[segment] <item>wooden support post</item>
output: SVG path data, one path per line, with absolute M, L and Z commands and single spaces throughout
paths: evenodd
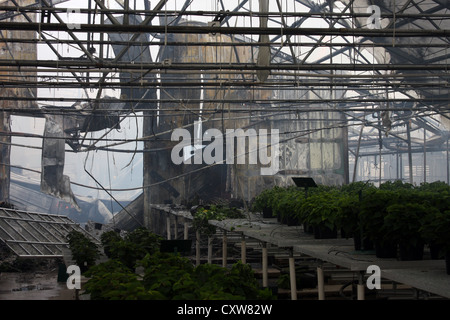
M 222 253 L 223 251 L 222 260 L 222 266 L 225 267 L 227 266 L 227 232 L 225 229 L 223 232 Z
M 325 300 L 324 281 L 324 275 L 322 265 L 319 265 L 317 268 L 318 289 L 318 299 L 321 300 Z
M 365 300 L 365 292 L 364 275 L 364 271 L 360 271 L 359 274 L 359 276 L 357 288 L 357 300 Z
M 267 243 L 265 242 L 263 242 L 262 253 L 262 264 L 263 282 L 262 286 L 264 287 L 268 287 L 268 258 Z
M 291 299 L 292 300 L 297 300 L 297 295 L 296 278 L 296 274 L 295 261 L 293 255 L 293 250 L 291 247 L 289 250 L 289 263 L 290 279 Z
M 241 262 L 244 264 L 246 264 L 246 242 L 245 237 L 243 234 L 241 237 Z

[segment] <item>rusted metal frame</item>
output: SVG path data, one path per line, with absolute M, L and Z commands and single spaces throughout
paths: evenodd
M 239 64 L 240 62 L 240 58 L 237 50 L 235 44 L 234 46 L 235 40 L 234 36 L 230 37 L 232 41 L 233 45 L 232 45 L 236 58 L 236 60 Z M 223 18 L 225 19 L 222 22 L 222 23 L 225 22 L 229 28 L 230 26 L 229 22 L 228 20 L 230 19 Z M 221 5 L 223 10 L 225 10 L 225 6 L 224 5 L 223 0 L 220 0 Z M 245 75 L 243 74 L 241 74 L 242 79 L 245 83 Z M 235 12 L 235 10 L 239 10 L 236 8 L 232 11 Z M 246 2 L 248 1 L 244 1 L 244 3 Z M 253 51 L 253 48 L 252 49 Z
M 301 64 L 305 63 L 306 61 L 311 55 L 318 47 L 317 45 L 308 52 L 301 62 Z M 347 4 L 343 10 L 343 12 L 345 12 L 351 8 L 354 2 L 354 0 L 352 0 Z M 334 27 L 334 26 L 338 21 L 337 19 L 330 24 L 330 29 Z M 316 42 L 320 43 L 326 36 L 327 35 L 322 35 L 318 41 Z M 325 3 L 323 8 L 327 7 L 326 6 Z
M 287 28 L 287 25 L 285 20 L 283 16 L 282 7 L 280 1 L 281 0 L 277 0 L 277 5 L 280 13 L 281 21 L 282 24 L 284 28 Z M 292 37 L 286 37 L 286 40 L 288 43 L 292 58 L 294 63 L 297 63 L 297 59 L 295 55 L 294 50 L 291 43 L 290 38 Z M 277 50 L 281 50 L 281 46 L 280 48 Z
M 163 33 L 186 34 L 207 34 L 217 32 L 224 34 L 242 34 L 265 35 L 278 35 L 280 32 L 280 28 L 271 27 L 263 28 L 231 27 L 195 26 L 188 28 L 181 26 L 158 26 L 154 25 L 150 26 L 141 24 L 139 25 L 124 25 L 118 26 L 114 25 L 86 24 L 81 24 L 77 32 L 118 32 L 135 33 L 136 37 L 143 33 Z M 413 37 L 421 37 L 425 36 L 432 37 L 448 37 L 450 34 L 450 30 L 443 29 L 439 30 L 431 29 L 376 29 L 354 28 L 283 28 L 283 35 L 316 35 L 324 37 L 327 36 L 356 36 L 377 38 L 378 37 L 402 37 L 406 38 Z M 30 30 L 63 31 L 67 31 L 68 27 L 63 24 L 57 23 L 23 23 L 19 22 L 11 23 L 0 22 L 0 28 L 7 30 Z
M 22 12 L 18 12 L 18 8 L 34 9 L 33 8 L 39 9 L 41 6 L 41 2 L 39 1 L 33 4 L 28 5 L 24 7 L 19 6 L 16 1 L 11 0 L 14 4 L 15 6 L 14 11 L 11 11 L 0 14 L 0 21 L 3 20 L 17 16 L 23 14 Z M 51 0 L 51 2 L 50 2 L 52 6 L 58 4 L 69 1 L 70 0 Z
M 58 58 L 59 60 L 63 58 L 58 51 L 54 47 L 46 36 L 41 32 L 39 32 L 40 37 L 45 41 L 47 45 Z M 83 82 L 81 79 L 75 72 L 71 71 L 69 72 L 76 78 L 78 82 L 83 83 Z M 26 12 L 23 12 L 21 13 L 28 22 L 33 22 L 33 20 L 28 16 Z M 16 5 L 18 6 L 18 3 L 15 1 L 17 0 L 9 0 L 11 1 Z M 60 2 L 64 2 L 69 0 L 63 0 Z
M 132 37 L 128 43 L 114 59 L 113 61 L 116 62 L 127 52 L 130 46 L 130 43 L 132 43 L 142 34 L 138 33 L 135 33 Z M 109 72 L 104 72 L 101 79 L 97 82 L 98 89 L 96 97 L 96 99 L 97 103 L 100 99 L 103 87 L 102 85 L 104 84 L 107 76 L 108 76 Z M 143 25 L 148 25 L 153 19 L 156 15 L 157 14 L 153 14 L 149 16 L 140 24 Z M 166 4 L 167 0 L 160 0 L 160 2 L 155 6 L 154 11 L 158 11 Z M 84 141 L 88 133 L 89 132 L 86 132 L 83 137 L 83 138 L 79 144 L 83 144 Z M 93 108 L 93 112 L 97 108 L 97 104 L 94 104 Z M 96 2 L 100 0 L 95 0 Z
M 93 62 L 96 60 L 94 56 L 85 48 L 83 44 L 70 29 L 67 30 L 67 32 L 72 38 L 75 42 L 89 59 Z M 59 16 L 56 12 L 52 12 L 53 15 L 61 25 L 67 25 L 66 24 Z M 46 6 L 50 7 L 49 2 L 48 4 L 47 0 L 41 0 Z

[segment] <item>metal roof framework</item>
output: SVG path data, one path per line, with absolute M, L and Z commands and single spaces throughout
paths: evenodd
M 351 153 L 356 157 L 364 155 L 360 148 L 371 154 L 384 147 L 402 152 L 448 151 L 448 130 L 442 130 L 434 115 L 448 120 L 449 80 L 448 68 L 450 43 L 449 23 L 450 15 L 448 2 L 440 0 L 393 0 L 353 0 L 329 1 L 315 0 L 276 1 L 277 11 L 261 12 L 251 5 L 253 1 L 244 0 L 233 2 L 215 1 L 217 10 L 190 10 L 195 0 L 179 1 L 174 11 L 166 7 L 174 1 L 160 0 L 153 6 L 138 10 L 132 9 L 134 1 L 119 1 L 123 9 L 109 9 L 103 0 L 91 0 L 88 7 L 78 8 L 79 13 L 88 17 L 88 22 L 72 29 L 63 18 L 67 11 L 64 5 L 67 1 L 52 1 L 44 0 L 22 7 L 17 0 L 11 0 L 12 6 L 2 8 L 6 12 L 0 16 L 0 27 L 4 30 L 30 30 L 39 35 L 36 39 L 6 38 L 1 39 L 5 44 L 32 43 L 48 46 L 57 58 L 36 60 L 12 59 L 0 61 L 0 70 L 17 67 L 17 78 L 3 78 L 0 82 L 3 87 L 40 88 L 81 88 L 98 92 L 80 99 L 63 96 L 11 96 L 5 98 L 13 102 L 32 101 L 45 106 L 37 109 L 3 109 L 6 111 L 40 116 L 44 114 L 77 113 L 76 109 L 50 105 L 81 102 L 97 104 L 96 112 L 110 112 L 100 103 L 116 102 L 101 95 L 106 89 L 143 88 L 155 88 L 162 90 L 167 87 L 187 88 L 200 86 L 213 90 L 225 90 L 231 88 L 238 90 L 310 90 L 312 99 L 274 99 L 269 102 L 256 100 L 246 101 L 228 99 L 190 101 L 189 103 L 240 103 L 256 104 L 269 118 L 281 112 L 299 113 L 323 109 L 322 104 L 346 115 L 349 122 L 349 145 Z M 145 62 L 121 59 L 136 46 L 158 47 L 171 46 L 186 46 L 185 42 L 173 42 L 173 34 L 222 34 L 230 36 L 232 41 L 189 42 L 189 46 L 242 47 L 256 48 L 270 45 L 272 58 L 270 65 L 240 61 L 228 64 L 196 63 L 185 64 L 159 60 Z M 121 101 L 133 104 L 133 112 L 145 110 L 147 104 L 159 104 L 160 111 L 164 111 L 164 104 L 172 102 L 153 97 L 129 97 Z M 211 77 L 201 82 L 194 78 L 181 82 L 158 82 L 157 75 L 162 74 L 218 74 L 217 79 Z M 368 29 L 366 23 L 371 14 L 365 10 L 370 5 L 378 5 L 382 8 L 381 17 L 386 22 L 381 29 Z M 66 56 L 56 48 L 59 44 L 77 48 L 80 57 Z M 101 149 L 96 140 L 83 139 L 82 151 Z M 384 61 L 370 61 L 364 50 L 382 53 Z M 204 17 L 212 24 L 188 25 L 182 21 Z M 256 73 L 268 69 L 272 76 L 266 81 L 258 81 Z M 419 130 L 426 130 L 427 140 L 411 139 L 411 134 Z M 107 37 L 106 33 L 123 33 L 131 36 L 118 41 Z M 106 46 L 120 46 L 121 50 L 112 57 L 106 54 Z M 313 19 L 320 20 L 325 24 L 317 28 L 305 27 L 306 23 Z M 268 17 L 270 26 L 262 27 L 252 20 Z M 119 73 L 131 74 L 131 80 L 124 82 L 119 80 Z M 5 21 L 13 16 L 22 16 L 27 22 Z M 137 25 L 130 23 L 130 16 L 140 16 L 142 21 Z M 251 25 L 236 26 L 237 19 L 247 19 Z M 25 79 L 22 75 L 39 71 L 39 77 Z M 179 113 L 192 112 L 180 101 Z M 53 32 L 67 33 L 67 38 L 58 39 Z M 268 41 L 254 40 L 256 36 L 269 35 Z M 321 90 L 334 92 L 324 99 Z M 251 111 L 243 107 L 241 111 L 245 115 Z M 315 55 L 319 50 L 323 53 L 319 58 Z M 140 35 L 149 35 L 146 42 Z M 37 14 L 42 20 L 32 20 Z M 385 126 L 384 120 L 388 120 L 390 126 Z M 384 112 L 389 117 L 381 119 Z M 407 123 L 409 130 L 403 129 Z
M 17 256 L 25 258 L 48 258 L 63 257 L 62 248 L 69 248 L 66 236 L 72 231 L 77 231 L 83 233 L 95 243 L 100 242 L 80 227 L 81 226 L 65 216 L 29 212 L 6 208 L 0 208 L 0 240 L 6 244 Z

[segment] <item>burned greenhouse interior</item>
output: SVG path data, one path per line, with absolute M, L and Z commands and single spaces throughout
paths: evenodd
M 0 274 L 19 270 L 13 259 L 55 259 L 63 268 L 79 264 L 70 248 L 77 235 L 90 240 L 101 252 L 92 263 L 94 267 L 119 255 L 103 241 L 112 231 L 119 241 L 153 239 L 163 252 L 172 251 L 191 262 L 193 270 L 218 265 L 226 272 L 249 266 L 259 289 L 244 297 L 223 292 L 205 293 L 199 278 L 195 290 L 148 293 L 152 277 L 147 274 L 139 284 L 146 293 L 141 298 L 189 299 L 230 298 L 297 300 L 302 299 L 450 299 L 450 262 L 445 263 L 450 255 L 450 240 L 445 231 L 450 224 L 449 99 L 450 4 L 445 0 L 240 0 L 236 1 L 62 0 L 9 0 L 0 2 L 0 245 Z M 59 283 L 67 298 L 86 299 L 106 298 L 93 289 L 93 279 L 84 291 Z M 379 266 L 381 287 L 372 290 L 368 281 L 368 265 Z M 422 244 L 419 257 L 403 257 L 405 242 Z M 375 252 L 392 239 L 395 244 L 394 255 Z M 132 261 L 148 267 L 150 258 L 144 255 Z M 0 289 L 0 299 L 14 299 L 11 291 Z M 325 224 L 332 234 L 323 236 Z M 436 253 L 433 244 L 441 245 Z

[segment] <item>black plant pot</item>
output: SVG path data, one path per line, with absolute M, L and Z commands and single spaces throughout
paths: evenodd
M 415 245 L 411 245 L 399 244 L 399 256 L 400 260 L 405 261 L 419 260 L 423 260 L 424 246 L 424 242 L 420 242 Z
M 365 250 L 372 250 L 374 249 L 374 245 L 373 241 L 366 237 L 364 237 L 362 243 L 361 240 L 361 236 L 359 233 L 355 233 L 355 234 L 353 237 L 354 243 L 354 247 L 356 251 Z
M 267 218 L 273 218 L 273 215 L 272 208 L 265 207 L 264 209 L 263 207 L 263 218 L 269 219 Z
M 297 226 L 299 225 L 299 221 L 297 217 L 293 217 L 289 216 L 286 219 L 286 224 L 289 226 Z
M 375 244 L 375 251 L 376 257 L 381 258 L 397 258 L 397 243 L 376 241 Z
M 442 253 L 443 246 L 435 243 L 430 243 L 429 246 L 430 254 L 430 258 L 434 260 L 443 259 L 444 257 Z
M 446 270 L 447 275 L 450 275 L 450 252 L 448 252 L 445 254 L 445 258 Z
M 305 233 L 312 234 L 314 234 L 314 230 L 313 226 L 312 226 L 305 222 L 304 224 L 303 222 L 303 228 Z
M 333 239 L 337 238 L 337 229 L 335 228 L 332 229 L 324 226 L 315 226 L 314 229 L 314 238 L 317 239 Z

